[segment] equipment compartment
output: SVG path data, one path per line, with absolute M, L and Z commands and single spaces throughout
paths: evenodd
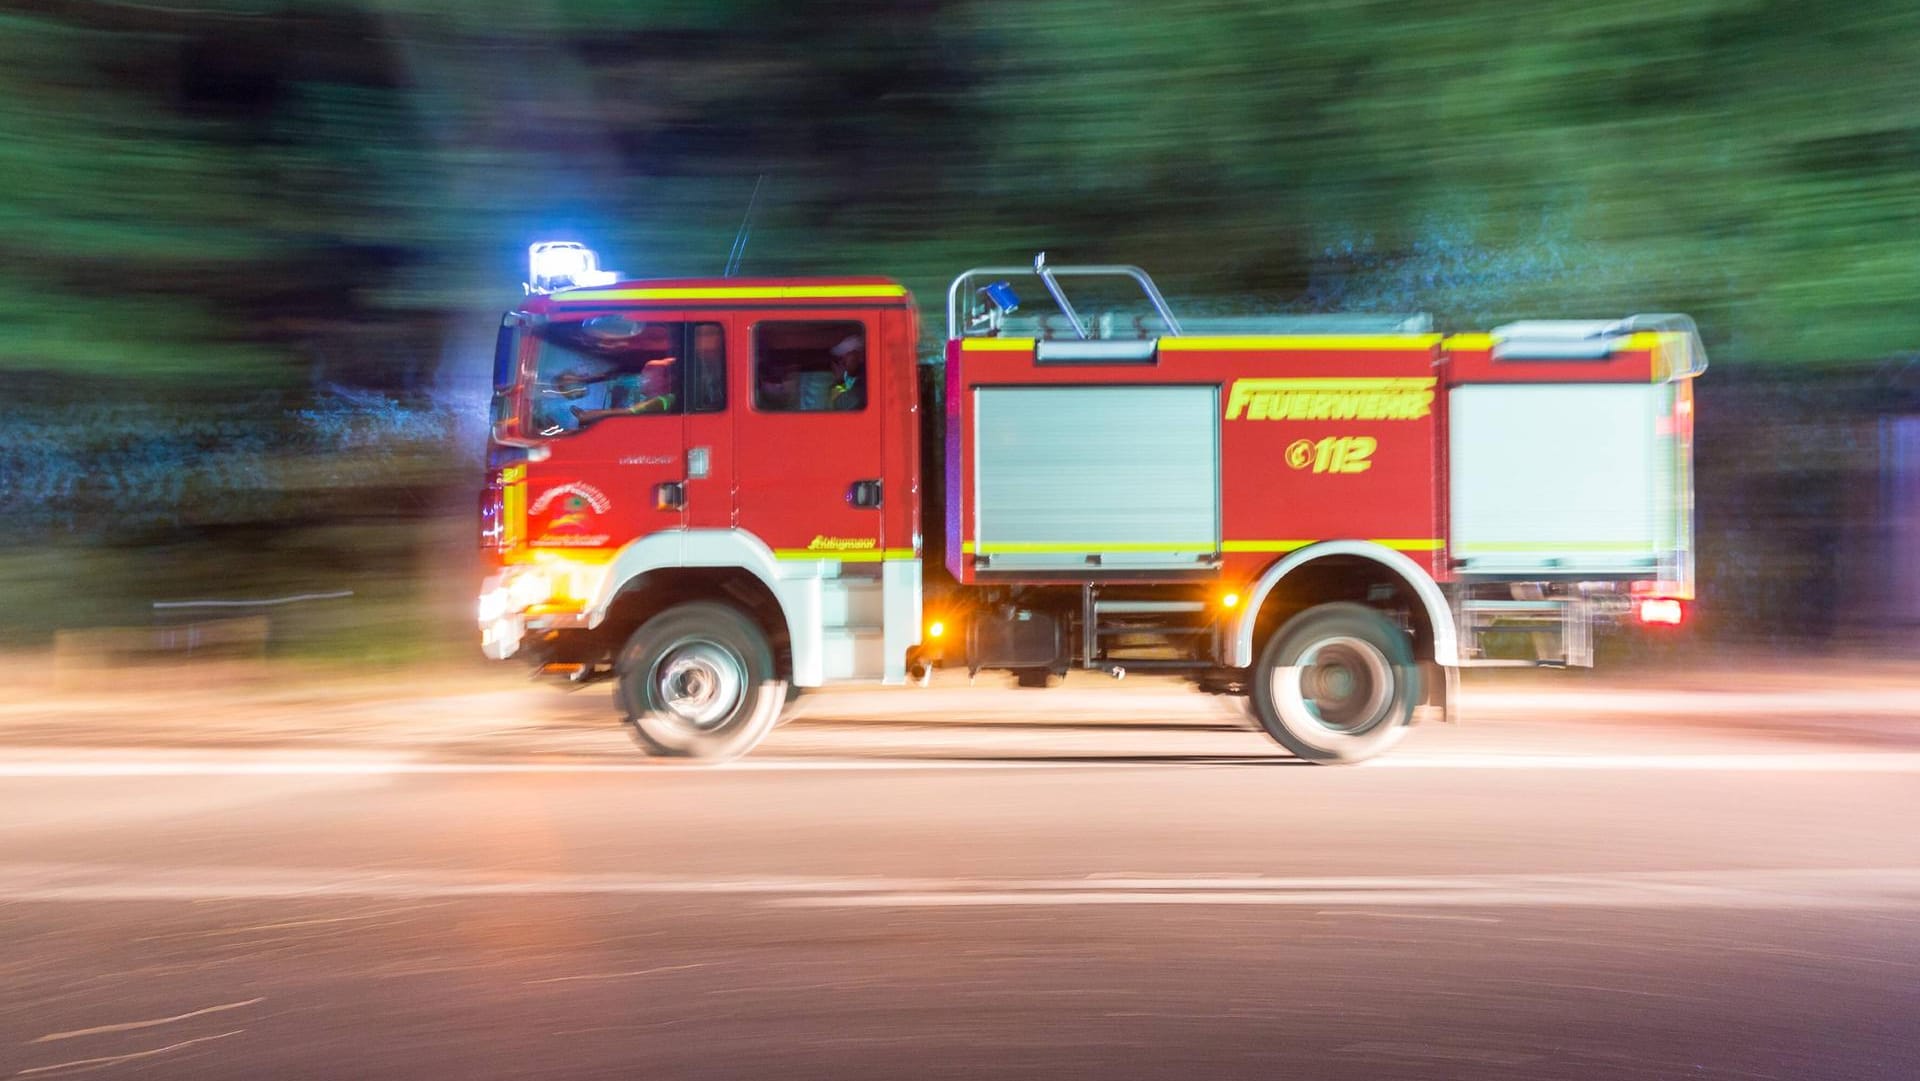
M 1135 386 L 1000 386 L 975 389 L 974 550 L 994 571 L 1098 567 L 1120 569 L 1189 566 L 1216 558 L 1220 549 L 1219 397 L 1214 386 L 1143 385 Z
M 1637 322 L 1659 317 L 1637 317 L 1615 323 L 1567 323 L 1593 336 L 1543 334 L 1555 324 L 1530 323 L 1502 329 L 1528 332 L 1525 336 L 1496 334 L 1452 351 L 1452 384 L 1448 392 L 1449 550 L 1456 568 L 1475 577 L 1545 575 L 1657 581 L 1691 586 L 1693 570 L 1690 379 L 1704 369 L 1705 359 L 1691 326 L 1638 331 Z

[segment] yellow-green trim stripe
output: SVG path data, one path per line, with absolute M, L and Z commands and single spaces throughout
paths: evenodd
M 1233 540 L 1223 542 L 1222 551 L 1230 553 L 1289 553 L 1322 542 L 1328 538 L 1310 539 Z M 1407 552 L 1433 552 L 1442 550 L 1447 546 L 1442 538 L 1364 538 L 1367 542 L 1396 551 Z
M 918 554 L 910 548 L 832 550 L 828 549 L 788 549 L 774 549 L 776 559 L 784 561 L 812 561 L 833 560 L 843 562 L 874 562 L 912 560 L 919 558 Z
M 651 287 L 639 288 L 570 290 L 552 295 L 557 302 L 594 302 L 652 300 L 676 301 L 719 300 L 861 299 L 900 298 L 906 295 L 905 286 L 867 285 L 838 286 Z
M 1441 343 L 1442 336 L 1437 334 L 1408 334 L 1402 335 L 1282 335 L 1240 336 L 1173 336 L 1160 338 L 1158 349 L 1163 352 L 1192 351 L 1261 351 L 1265 350 L 1368 351 L 1405 351 L 1430 350 Z
M 1032 554 L 1074 554 L 1104 552 L 1126 552 L 1143 553 L 1166 552 L 1204 552 L 1213 550 L 1213 542 L 1209 540 L 1197 540 L 1189 542 L 988 542 L 963 541 L 962 553 L 989 555 Z
M 1168 336 L 1157 339 L 1160 352 L 1202 351 L 1269 351 L 1273 350 L 1368 351 L 1411 351 L 1430 350 L 1441 342 L 1441 336 L 1436 334 L 1413 335 L 1363 335 L 1329 336 L 1283 335 L 1253 336 Z M 1032 352 L 1037 341 L 1032 338 L 966 338 L 961 341 L 961 350 L 969 352 Z
M 962 350 L 968 352 L 1032 352 L 1035 347 L 1035 338 L 968 338 L 961 341 Z
M 1175 542 L 990 542 L 962 541 L 962 554 L 996 555 L 1025 554 L 1071 554 L 1113 552 L 1202 552 L 1214 549 L 1211 541 Z M 1322 539 L 1230 540 L 1220 543 L 1220 550 L 1227 553 L 1286 553 L 1321 543 Z M 1397 551 L 1408 552 L 1432 552 L 1442 550 L 1446 545 L 1441 538 L 1368 538 L 1369 542 Z

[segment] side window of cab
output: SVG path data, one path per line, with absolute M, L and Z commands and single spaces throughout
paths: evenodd
M 702 323 L 689 324 L 687 355 L 691 363 L 686 380 L 687 413 L 719 413 L 727 408 L 724 328 L 721 323 Z
M 547 438 L 567 435 L 591 425 L 616 418 L 719 412 L 726 408 L 723 328 L 720 324 L 642 321 L 622 315 L 604 315 L 576 321 L 548 323 L 535 331 L 539 346 L 532 397 L 536 433 Z
M 797 413 L 862 411 L 867 406 L 867 329 L 860 321 L 834 320 L 805 321 L 764 321 L 753 326 L 753 408 L 765 412 Z

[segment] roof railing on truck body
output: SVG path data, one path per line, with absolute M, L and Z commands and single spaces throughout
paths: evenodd
M 1148 273 L 1137 266 L 1113 264 L 1052 266 L 1045 262 L 1045 252 L 1037 254 L 1031 267 L 985 267 L 970 269 L 957 276 L 948 291 L 948 340 L 960 340 L 976 330 L 981 335 L 998 333 L 1001 317 L 1013 307 L 1003 305 L 1000 292 L 989 286 L 974 287 L 979 279 L 999 279 L 1030 274 L 1038 277 L 1081 341 L 1093 339 L 1092 327 L 1076 311 L 1057 278 L 1064 276 L 1129 278 L 1139 285 L 1163 323 L 1169 336 L 1180 336 L 1181 325 Z
M 1083 341 L 1177 337 L 1190 333 L 1256 335 L 1427 333 L 1434 325 L 1426 313 L 1398 314 L 1336 313 L 1203 317 L 1183 321 L 1177 317 L 1149 274 L 1138 266 L 1109 264 L 1051 266 L 1041 252 L 1030 267 L 976 267 L 956 276 L 948 291 L 948 340 L 1003 335 L 1010 332 L 1045 340 Z M 1128 278 L 1138 285 L 1156 314 L 1105 312 L 1087 317 L 1067 297 L 1060 277 Z M 1038 277 L 1060 311 L 1007 318 L 1020 305 L 1004 279 L 1029 275 Z

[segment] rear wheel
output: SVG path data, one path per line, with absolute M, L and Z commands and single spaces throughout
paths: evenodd
M 649 755 L 722 761 L 743 755 L 763 740 L 774 725 L 786 701 L 786 684 L 776 677 L 771 650 L 761 629 L 738 610 L 722 604 L 701 602 L 675 606 L 650 619 L 629 638 L 616 666 L 616 697 L 639 744 Z
M 1301 759 L 1326 763 L 1351 763 L 1382 753 L 1402 736 L 1419 699 L 1419 676 L 1408 635 L 1379 611 L 1355 603 L 1336 603 L 1317 606 L 1297 615 L 1270 638 L 1249 681 L 1252 712 L 1268 735 Z

